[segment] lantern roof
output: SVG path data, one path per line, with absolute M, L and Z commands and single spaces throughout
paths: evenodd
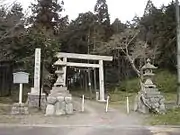
M 147 63 L 141 68 L 145 70 L 146 69 L 157 69 L 157 67 L 156 67 L 149 62 L 151 62 L 150 59 L 147 59 Z
M 53 64 L 57 66 L 58 65 L 65 66 L 67 64 L 64 62 L 60 59 L 59 59 Z

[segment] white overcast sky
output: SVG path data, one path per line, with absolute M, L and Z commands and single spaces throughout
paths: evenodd
M 114 21 L 115 18 L 119 18 L 122 22 L 131 21 L 132 19 L 135 15 L 142 16 L 143 12 L 147 2 L 147 0 L 107 0 L 108 5 L 109 9 L 109 13 L 111 18 L 111 21 Z M 94 10 L 94 6 L 97 0 L 64 0 L 65 4 L 64 9 L 65 7 L 65 14 L 67 14 L 68 15 L 70 20 L 73 19 L 75 19 L 78 15 L 79 13 L 83 13 L 88 11 L 92 11 Z M 167 5 L 167 4 L 171 2 L 173 0 L 152 0 L 155 5 L 155 6 L 159 7 L 163 4 Z M 35 0 L 18 0 L 18 2 L 22 3 L 23 7 L 26 8 L 30 5 L 30 3 L 34 1 Z

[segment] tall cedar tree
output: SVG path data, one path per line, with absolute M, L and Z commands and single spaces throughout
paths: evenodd
M 17 51 L 20 47 L 19 43 L 19 39 L 24 31 L 23 20 L 24 20 L 23 16 L 24 17 L 22 10 L 23 10 L 20 4 L 19 3 L 15 3 L 11 8 L 9 11 L 4 8 L 0 8 L 0 28 L 0 45 L 1 43 L 0 50 L 0 56 L 1 60 L 12 59 L 17 60 L 15 59 L 18 54 L 17 53 Z
M 56 31 L 61 28 L 58 27 L 62 25 L 59 23 L 63 23 L 63 22 L 65 18 L 61 17 L 59 13 L 63 11 L 63 8 L 64 2 L 62 1 L 59 2 L 59 0 L 38 0 L 37 3 L 38 4 L 32 4 L 32 11 L 35 16 L 32 17 L 31 20 L 32 21 L 34 22 L 34 26 L 37 28 L 44 29 L 47 31 L 52 30 L 54 32 L 58 32 Z
M 111 34 L 112 32 L 110 26 L 110 17 L 108 11 L 108 6 L 106 0 L 97 0 L 97 1 L 94 8 L 95 15 L 97 16 L 99 25 L 99 33 L 103 33 L 102 34 L 104 33 L 104 37 L 103 40 L 106 41 L 107 41 L 112 34 Z
M 60 51 L 60 45 L 59 36 L 62 29 L 67 23 L 67 17 L 62 17 L 61 14 L 64 9 L 63 8 L 64 3 L 63 0 L 36 0 L 36 4 L 32 4 L 31 8 L 32 12 L 33 13 L 31 19 L 30 17 L 30 22 L 33 26 L 29 28 L 29 38 L 32 39 L 31 43 L 33 46 L 33 53 L 35 48 L 40 47 L 42 50 L 43 73 L 44 77 L 42 77 L 44 80 L 44 85 L 46 85 L 50 86 L 51 85 L 51 81 L 49 78 L 51 73 L 55 72 L 52 68 L 53 59 L 56 52 Z

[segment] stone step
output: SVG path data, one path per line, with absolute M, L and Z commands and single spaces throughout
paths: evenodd
M 163 96 L 161 95 L 156 95 L 150 94 L 152 95 L 148 94 L 150 95 L 146 95 L 146 98 L 163 98 Z
M 150 92 L 146 92 L 146 95 L 160 95 L 162 93 L 158 91 L 154 92 L 156 91 L 152 92 L 148 91 Z
M 143 91 L 142 94 L 152 94 L 150 93 L 155 94 L 160 94 L 160 91 Z
M 57 94 L 55 93 L 60 93 L 69 94 L 69 91 L 65 90 L 67 91 L 54 90 L 53 91 L 52 89 L 51 94 L 53 93 Z
M 56 97 L 60 96 L 67 97 L 72 97 L 72 95 L 68 93 L 52 93 L 48 96 Z
M 146 88 L 145 91 L 160 91 L 156 88 Z
M 68 92 L 67 87 L 53 87 L 51 91 L 51 95 L 53 93 L 57 94 L 55 93 L 60 93 L 69 94 L 69 90 Z
M 64 91 L 62 90 L 67 90 L 67 87 L 52 87 L 52 90 L 61 90 Z

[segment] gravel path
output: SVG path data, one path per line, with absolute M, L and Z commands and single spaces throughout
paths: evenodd
M 0 123 L 23 124 L 29 124 L 27 125 L 36 124 L 46 124 L 65 125 L 96 125 L 103 124 L 108 125 L 106 124 L 117 125 L 141 125 L 142 123 L 141 118 L 138 117 L 133 114 L 128 115 L 119 110 L 110 108 L 108 112 L 106 114 L 105 111 L 105 103 L 97 103 L 99 102 L 85 100 L 85 112 L 81 112 L 81 101 L 79 98 L 75 98 L 74 100 L 74 104 L 75 108 L 76 109 L 75 114 L 67 116 L 53 117 L 47 117 L 41 112 L 36 111 L 34 112 L 30 115 L 21 116 L 3 115 L 0 116 Z
M 123 110 L 117 109 L 109 108 L 109 110 L 106 114 L 105 109 L 105 103 L 99 103 L 92 101 L 85 100 L 85 112 L 80 112 L 81 108 L 81 100 L 76 98 L 74 101 L 74 106 L 75 104 L 76 111 L 74 115 L 67 116 L 53 117 L 45 117 L 44 114 L 39 112 L 32 115 L 20 116 L 0 115 L 0 122 L 3 124 L 0 124 L 0 135 L 26 135 L 37 134 L 50 135 L 48 134 L 55 135 L 111 135 L 166 135 L 180 135 L 180 129 L 165 128 L 161 128 L 147 127 L 143 126 L 142 122 L 143 122 L 141 117 L 135 113 L 131 113 L 130 115 L 125 114 Z

